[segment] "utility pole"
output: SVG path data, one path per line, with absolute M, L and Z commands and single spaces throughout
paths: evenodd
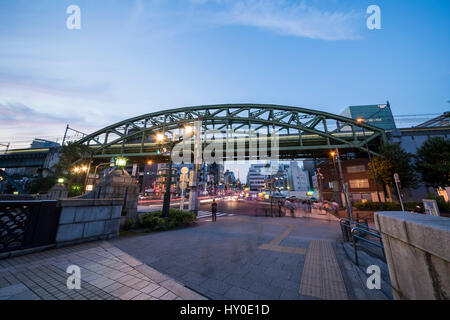
M 0 144 L 1 146 L 5 146 L 6 147 L 5 154 L 9 149 L 10 145 L 9 141 L 7 144 Z
M 336 158 L 338 165 L 339 170 L 339 174 L 341 182 L 342 189 L 344 193 L 346 208 L 349 220 L 353 220 L 352 210 L 351 205 L 351 200 L 350 202 L 349 196 L 348 189 L 345 183 L 343 178 L 343 174 L 342 169 L 340 156 L 339 151 L 339 149 L 336 149 Z
M 405 211 L 402 198 L 400 191 L 400 186 L 399 188 L 400 180 L 398 173 L 395 173 L 394 175 L 394 179 L 396 186 L 398 194 L 399 199 L 402 209 L 403 213 Z
M 69 124 L 67 124 L 65 131 L 65 132 L 61 146 L 65 146 L 64 145 L 66 138 L 69 127 Z

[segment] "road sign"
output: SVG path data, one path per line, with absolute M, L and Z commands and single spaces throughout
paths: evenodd
M 425 212 L 428 215 L 436 216 L 440 216 L 439 208 L 438 208 L 436 200 L 433 200 L 423 199 L 423 201 Z
M 191 171 L 189 174 L 189 185 L 192 186 L 197 186 L 193 183 L 195 183 L 194 178 L 194 171 Z
M 398 193 L 399 200 L 402 208 L 402 211 L 405 211 L 403 203 L 402 196 L 400 190 L 400 185 L 399 187 L 400 181 L 400 179 L 398 173 L 394 173 L 394 178 L 396 186 Z

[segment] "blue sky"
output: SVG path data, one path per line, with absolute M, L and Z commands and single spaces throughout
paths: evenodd
M 450 1 L 380 0 L 312 0 L 308 1 L 280 0 L 139 0 L 132 1 L 106 0 L 1 0 L 0 5 L 0 142 L 25 141 L 33 137 L 62 137 L 67 122 L 75 128 L 88 133 L 114 122 L 145 113 L 183 106 L 225 103 L 269 103 L 298 106 L 338 113 L 349 105 L 384 103 L 388 99 L 395 114 L 441 113 L 449 109 L 450 69 L 449 61 Z M 73 3 L 81 7 L 81 30 L 67 30 L 66 25 L 66 8 Z M 375 4 L 381 8 L 382 30 L 371 30 L 366 28 L 367 6 Z

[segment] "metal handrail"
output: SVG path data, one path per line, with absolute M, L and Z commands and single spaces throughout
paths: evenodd
M 356 244 L 356 239 L 358 239 L 375 246 L 381 248 L 384 258 L 386 258 L 385 254 L 384 247 L 382 240 L 382 237 L 379 231 L 366 225 L 345 218 L 341 218 L 340 222 L 343 234 L 343 239 L 345 243 L 346 240 L 350 240 L 350 236 L 351 234 L 351 239 L 354 250 L 355 256 L 355 261 L 357 265 L 359 265 L 359 261 L 357 249 Z M 367 235 L 370 235 L 379 239 L 379 243 L 368 239 L 367 239 L 359 234 L 363 233 Z M 363 226 L 361 227 L 357 226 Z
M 341 218 L 340 221 L 342 224 L 342 221 L 346 221 L 350 223 L 350 224 L 354 224 L 357 225 L 362 226 L 366 229 L 372 230 L 373 231 L 378 233 L 380 232 L 376 229 L 369 227 L 368 225 L 362 224 L 358 222 L 345 218 Z

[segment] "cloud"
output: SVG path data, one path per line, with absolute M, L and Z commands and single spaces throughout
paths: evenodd
M 72 116 L 64 116 L 54 115 L 49 113 L 41 112 L 35 110 L 22 104 L 18 103 L 11 103 L 7 104 L 0 104 L 0 124 L 4 125 L 19 124 L 23 125 L 24 124 L 53 123 L 57 122 L 62 123 L 66 123 L 69 121 L 76 123 L 83 123 L 84 119 L 80 117 Z
M 233 25 L 240 25 L 265 29 L 282 35 L 334 41 L 339 40 L 353 40 L 361 38 L 356 33 L 356 24 L 361 15 L 353 11 L 347 12 L 332 11 L 320 10 L 309 5 L 305 2 L 293 3 L 289 1 L 279 0 L 242 0 L 235 3 L 228 12 L 222 13 L 221 18 L 222 23 Z

